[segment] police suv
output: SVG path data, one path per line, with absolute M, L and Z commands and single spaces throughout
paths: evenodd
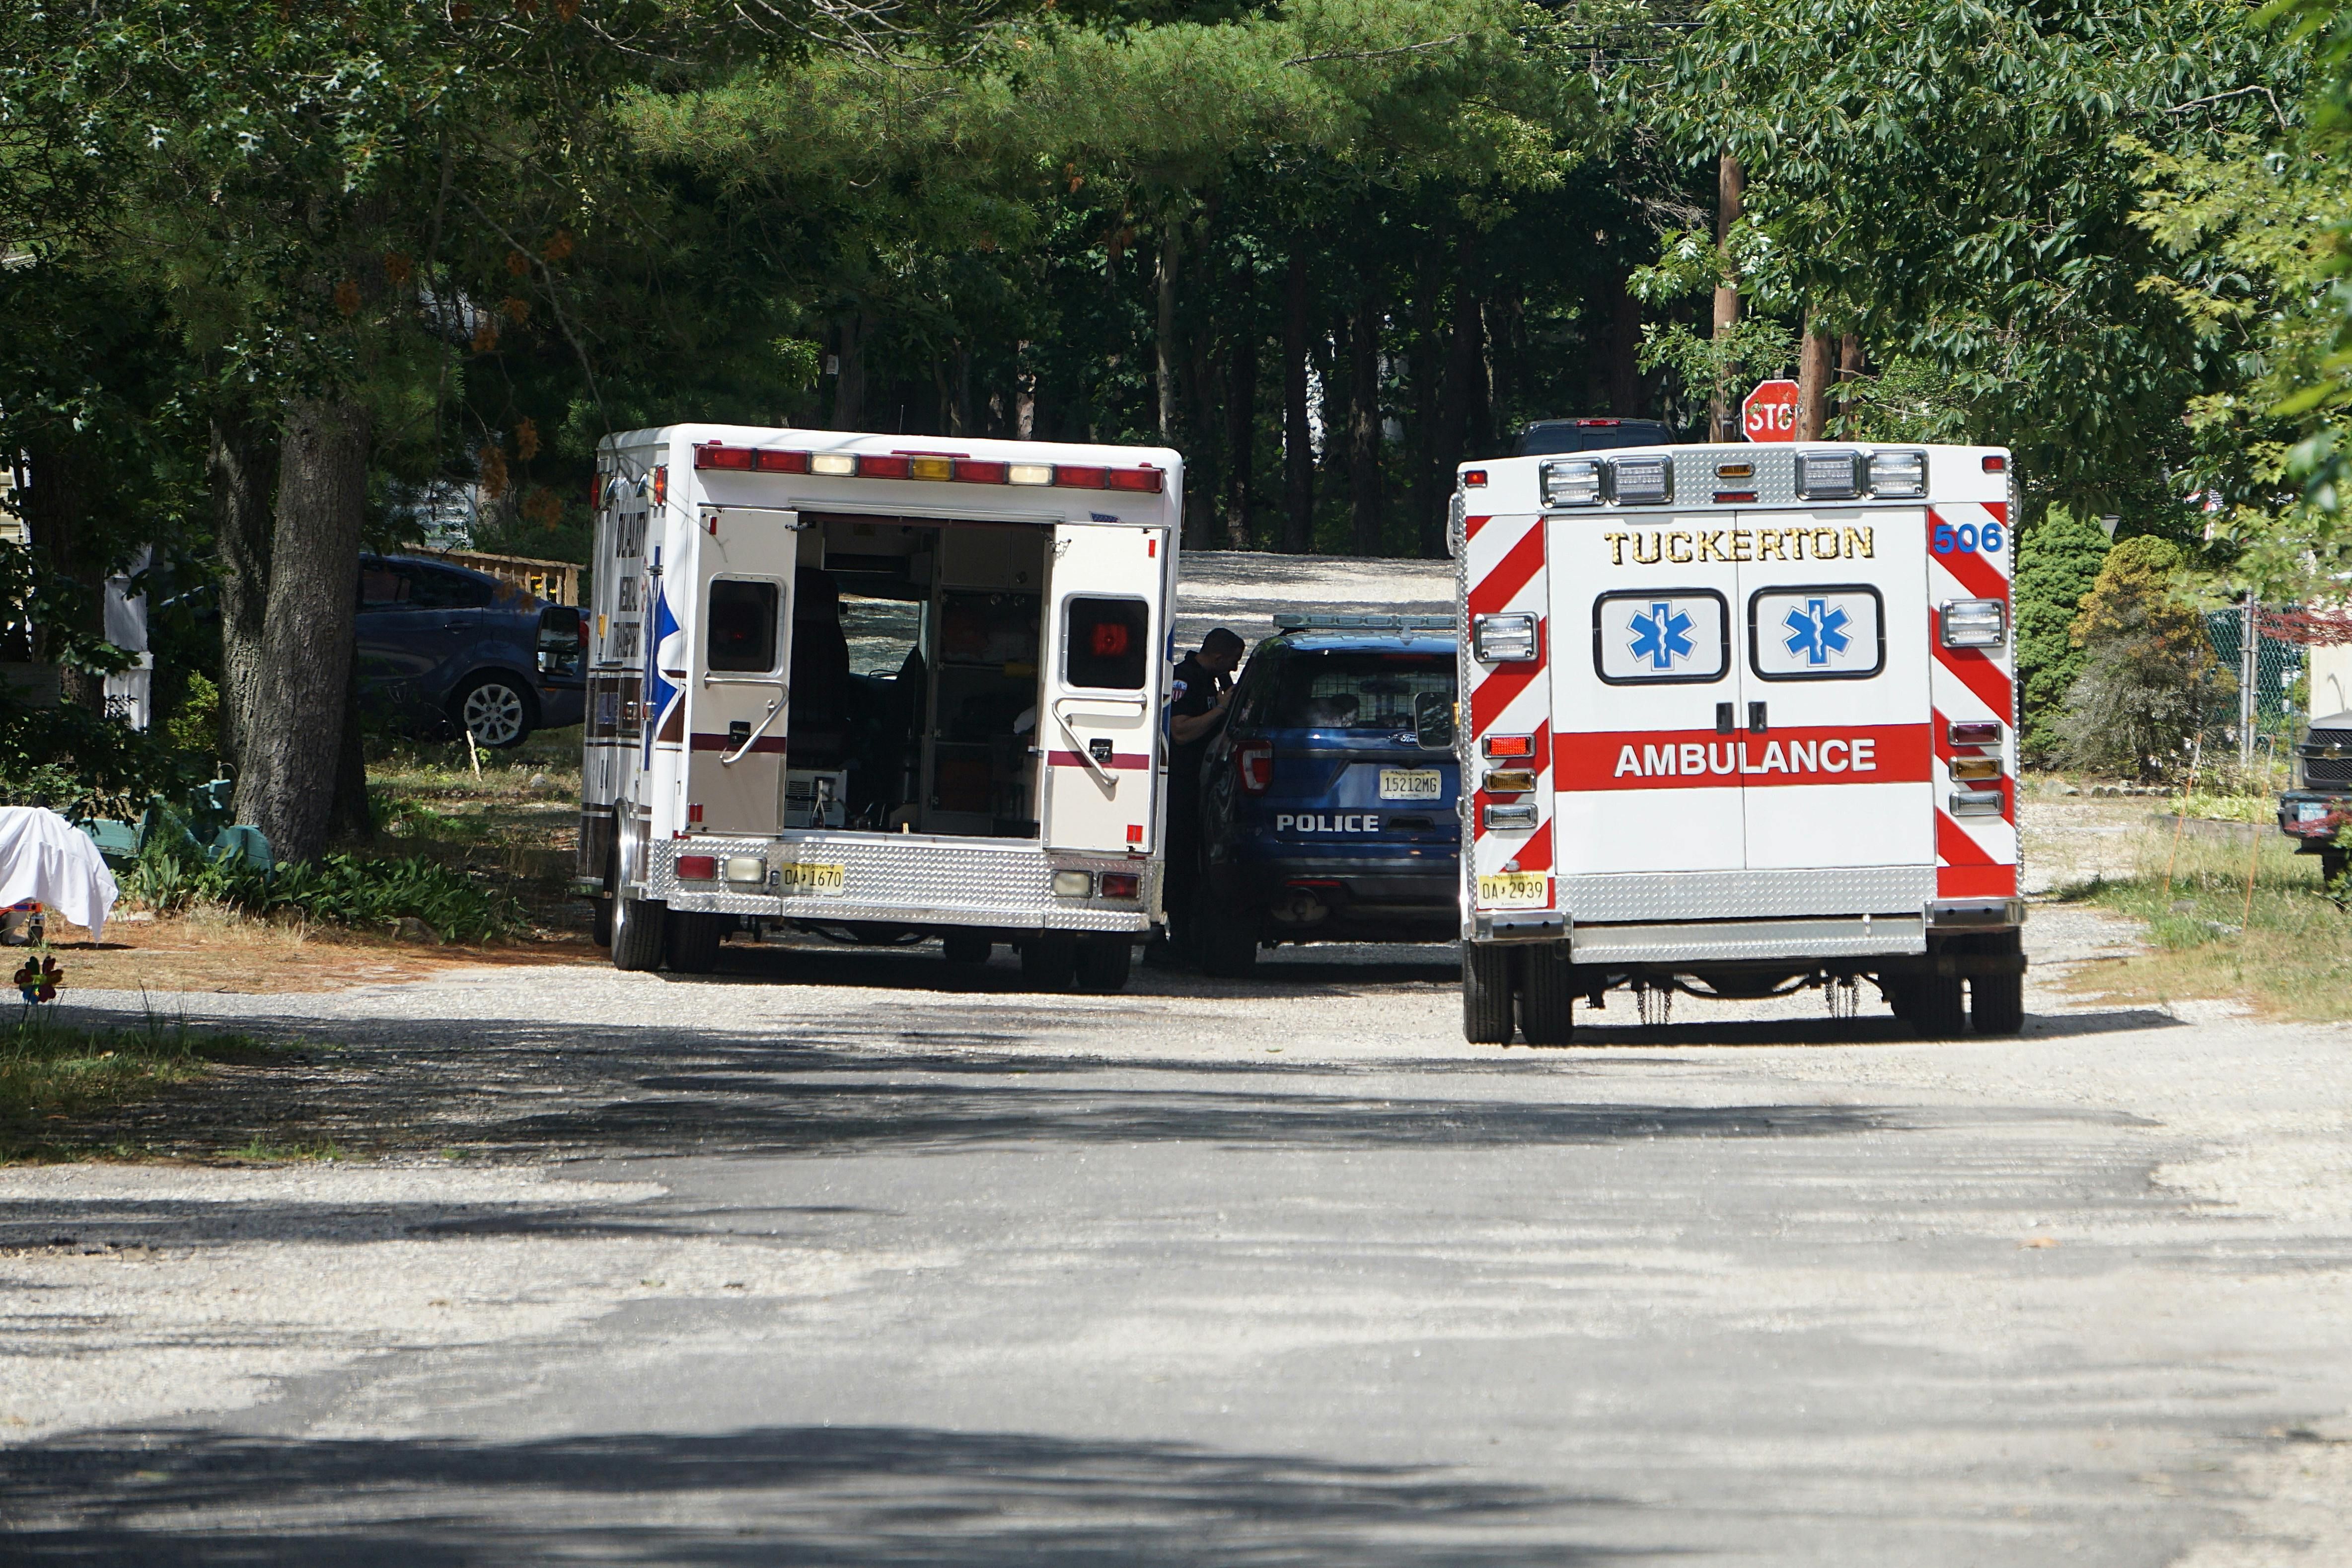
M 1201 960 L 1212 974 L 1247 974 L 1260 947 L 1286 942 L 1452 941 L 1459 924 L 1459 841 L 1454 725 L 1457 665 L 1455 621 L 1447 616 L 1277 615 L 1278 635 L 1259 645 L 1237 684 L 1227 725 L 1207 758 L 1202 790 Z

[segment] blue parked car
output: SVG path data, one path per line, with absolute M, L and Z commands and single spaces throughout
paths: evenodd
M 497 577 L 446 563 L 405 555 L 369 555 L 362 557 L 355 630 L 360 697 L 378 717 L 433 729 L 442 723 L 469 731 L 479 744 L 502 748 L 518 744 L 536 729 L 570 727 L 583 721 L 585 626 L 578 608 L 550 605 Z
M 1453 749 L 1458 662 L 1454 621 L 1440 616 L 1276 616 L 1280 634 L 1259 645 L 1236 684 L 1229 721 L 1204 763 L 1199 955 L 1211 974 L 1248 974 L 1261 945 L 1310 942 L 1452 942 L 1459 937 L 1458 771 Z

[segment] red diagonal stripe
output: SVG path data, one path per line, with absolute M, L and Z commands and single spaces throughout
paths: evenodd
M 1981 552 L 1955 549 L 1939 553 L 1934 550 L 1934 531 L 1944 520 L 1931 508 L 1927 514 L 1931 559 L 1960 584 L 1969 596 L 2005 600 L 2010 596 L 2010 581 Z
M 1465 540 L 1473 537 L 1490 521 L 1490 517 L 1486 515 L 1475 515 L 1465 517 Z
M 1474 689 L 1472 706 L 1472 734 L 1482 735 L 1496 722 L 1511 701 L 1543 672 L 1544 661 L 1540 659 L 1502 666 L 1490 674 Z M 1538 645 L 1540 649 L 1544 624 L 1538 623 Z
M 1988 866 L 1995 864 L 1991 857 L 1955 823 L 1948 814 L 1939 808 L 1937 812 L 1937 851 L 1940 861 L 1948 866 Z
M 1468 610 L 1473 614 L 1492 614 L 1505 608 L 1544 564 L 1544 547 L 1540 520 L 1530 526 L 1518 542 L 1470 590 Z
M 1552 824 L 1548 820 L 1541 823 L 1515 855 L 1522 871 L 1540 871 L 1552 868 Z
M 1939 636 L 1931 628 L 1933 653 L 1938 662 L 1979 697 L 1993 713 L 2007 721 L 2012 710 L 2012 690 L 2009 675 L 1980 650 L 1970 648 L 1951 648 L 1943 646 Z
M 2009 517 L 2009 503 L 2004 500 L 1980 503 L 1994 519 L 2006 526 Z

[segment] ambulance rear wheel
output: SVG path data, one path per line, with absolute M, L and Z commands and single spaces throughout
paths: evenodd
M 1917 980 L 1914 1011 L 1909 1020 L 1922 1036 L 1933 1039 L 1954 1038 L 1965 1033 L 1967 1023 L 1963 1000 L 1963 982 L 1960 977 L 1936 975 Z
M 731 916 L 673 910 L 668 915 L 667 939 L 668 969 L 679 973 L 708 973 L 716 968 L 723 936 L 734 922 Z
M 592 900 L 592 939 L 598 947 L 610 948 L 613 942 L 614 899 L 607 895 Z
M 2024 1019 L 2022 1002 L 2022 974 L 2017 973 L 1973 976 L 1969 982 L 1970 1021 L 1975 1033 L 1991 1036 L 2014 1036 L 2021 1031 Z
M 1076 982 L 1076 943 L 1073 933 L 1046 931 L 1029 934 L 1021 944 L 1021 967 L 1024 983 L 1030 990 L 1041 992 L 1067 992 Z
M 1564 945 L 1529 948 L 1523 953 L 1518 1001 L 1520 1031 L 1529 1046 L 1564 1046 L 1572 1043 L 1573 969 Z
M 1132 948 L 1125 935 L 1087 937 L 1078 943 L 1076 953 L 1075 978 L 1076 989 L 1084 993 L 1106 994 L 1121 992 L 1129 982 L 1132 961 Z
M 1916 981 L 1895 977 L 1881 977 L 1878 984 L 1887 1005 L 1896 1019 L 1908 1023 L 1915 1017 L 1917 1010 L 1917 988 Z
M 667 907 L 663 902 L 616 896 L 613 902 L 611 955 L 616 970 L 647 973 L 659 967 L 664 952 Z
M 1508 1045 L 1513 1038 L 1514 1027 L 1510 955 L 1508 950 L 1486 944 L 1466 942 L 1463 944 L 1464 1037 L 1467 1042 Z
M 949 931 L 942 936 L 942 952 L 946 962 L 961 965 L 983 965 L 989 961 L 992 949 L 992 944 L 986 932 L 972 928 Z

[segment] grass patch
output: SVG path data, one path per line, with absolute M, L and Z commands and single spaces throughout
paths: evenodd
M 257 1135 L 247 1144 L 227 1152 L 228 1158 L 256 1163 L 282 1163 L 306 1161 L 333 1162 L 343 1158 L 342 1151 L 331 1142 L 307 1143 L 299 1142 L 288 1144 L 271 1144 Z
M 369 858 L 344 853 L 330 854 L 309 865 L 282 866 L 270 874 L 237 863 L 185 857 L 167 847 L 150 847 L 124 879 L 125 890 L 135 901 L 163 913 L 202 905 L 228 908 L 265 916 L 285 911 L 316 922 L 381 930 L 409 917 L 422 921 L 444 940 L 478 942 L 509 934 L 524 923 L 520 902 L 494 878 L 478 878 L 429 858 Z
M 2275 826 L 2279 808 L 2275 795 L 2221 795 L 2200 792 L 2151 803 L 2151 807 L 2167 815 Z
M 29 1149 L 55 1143 L 53 1122 L 69 1122 L 147 1097 L 157 1090 L 201 1077 L 213 1062 L 268 1058 L 272 1049 L 246 1034 L 192 1030 L 184 1019 L 167 1020 L 152 1010 L 142 1021 L 126 1026 L 92 1028 L 57 1024 L 48 1009 L 20 1007 L 18 1017 L 0 1029 L 0 1158 L 20 1156 Z
M 2126 1001 L 2161 1003 L 2195 998 L 2240 998 L 2268 1016 L 2312 1022 L 2352 1019 L 2352 917 L 2327 899 L 2315 857 L 2297 856 L 2284 835 L 2258 832 L 2250 845 L 2184 837 L 2176 845 L 2168 826 L 2153 825 L 2134 840 L 2135 873 L 2124 879 L 2096 879 L 2061 890 L 2059 897 L 2115 910 L 2146 923 L 2150 951 L 2119 961 L 2084 966 L 2073 976 L 2072 987 Z

